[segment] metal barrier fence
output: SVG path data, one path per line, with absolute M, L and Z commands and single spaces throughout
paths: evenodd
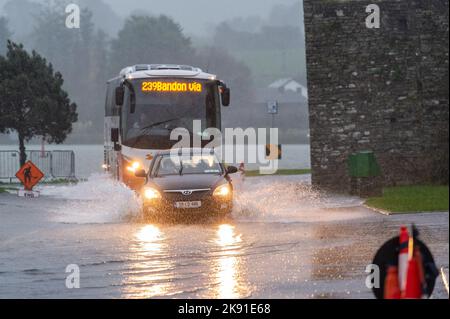
M 75 178 L 75 155 L 73 151 L 58 150 L 50 151 L 27 151 L 27 160 L 31 160 L 45 175 L 45 178 Z M 15 174 L 20 169 L 20 156 L 18 151 L 0 151 L 0 179 L 11 181 L 9 182 L 17 181 Z

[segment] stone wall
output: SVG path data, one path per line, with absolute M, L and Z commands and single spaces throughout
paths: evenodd
M 448 0 L 406 0 L 362 1 L 304 0 L 310 123 L 312 178 L 315 185 L 336 190 L 348 191 L 350 182 L 347 171 L 347 158 L 350 153 L 361 150 L 374 150 L 383 172 L 382 180 L 385 185 L 428 183 L 448 183 L 448 112 L 449 108 L 448 69 Z M 378 4 L 381 11 L 381 24 L 379 29 L 366 28 L 366 6 L 372 3 Z

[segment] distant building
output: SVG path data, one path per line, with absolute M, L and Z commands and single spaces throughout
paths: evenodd
M 303 86 L 303 85 L 291 78 L 281 78 L 283 79 L 279 79 L 272 83 L 267 87 L 270 89 L 275 89 L 279 91 L 280 92 L 296 92 L 301 94 L 304 98 L 308 98 L 307 88 Z

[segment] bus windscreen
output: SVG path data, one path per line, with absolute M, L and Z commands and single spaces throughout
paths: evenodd
M 127 146 L 138 148 L 150 148 L 163 147 L 156 141 L 169 141 L 169 136 L 172 130 L 178 128 L 183 128 L 193 132 L 193 120 L 201 120 L 202 129 L 220 126 L 220 103 L 217 82 L 205 80 L 171 78 L 173 79 L 136 79 L 130 81 L 133 98 L 126 99 L 122 112 L 123 144 Z M 169 143 L 165 147 L 169 147 Z

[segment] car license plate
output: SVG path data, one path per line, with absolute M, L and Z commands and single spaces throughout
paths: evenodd
M 178 208 L 186 209 L 193 208 L 197 208 L 201 207 L 201 201 L 183 201 L 181 202 L 175 202 L 175 207 Z

